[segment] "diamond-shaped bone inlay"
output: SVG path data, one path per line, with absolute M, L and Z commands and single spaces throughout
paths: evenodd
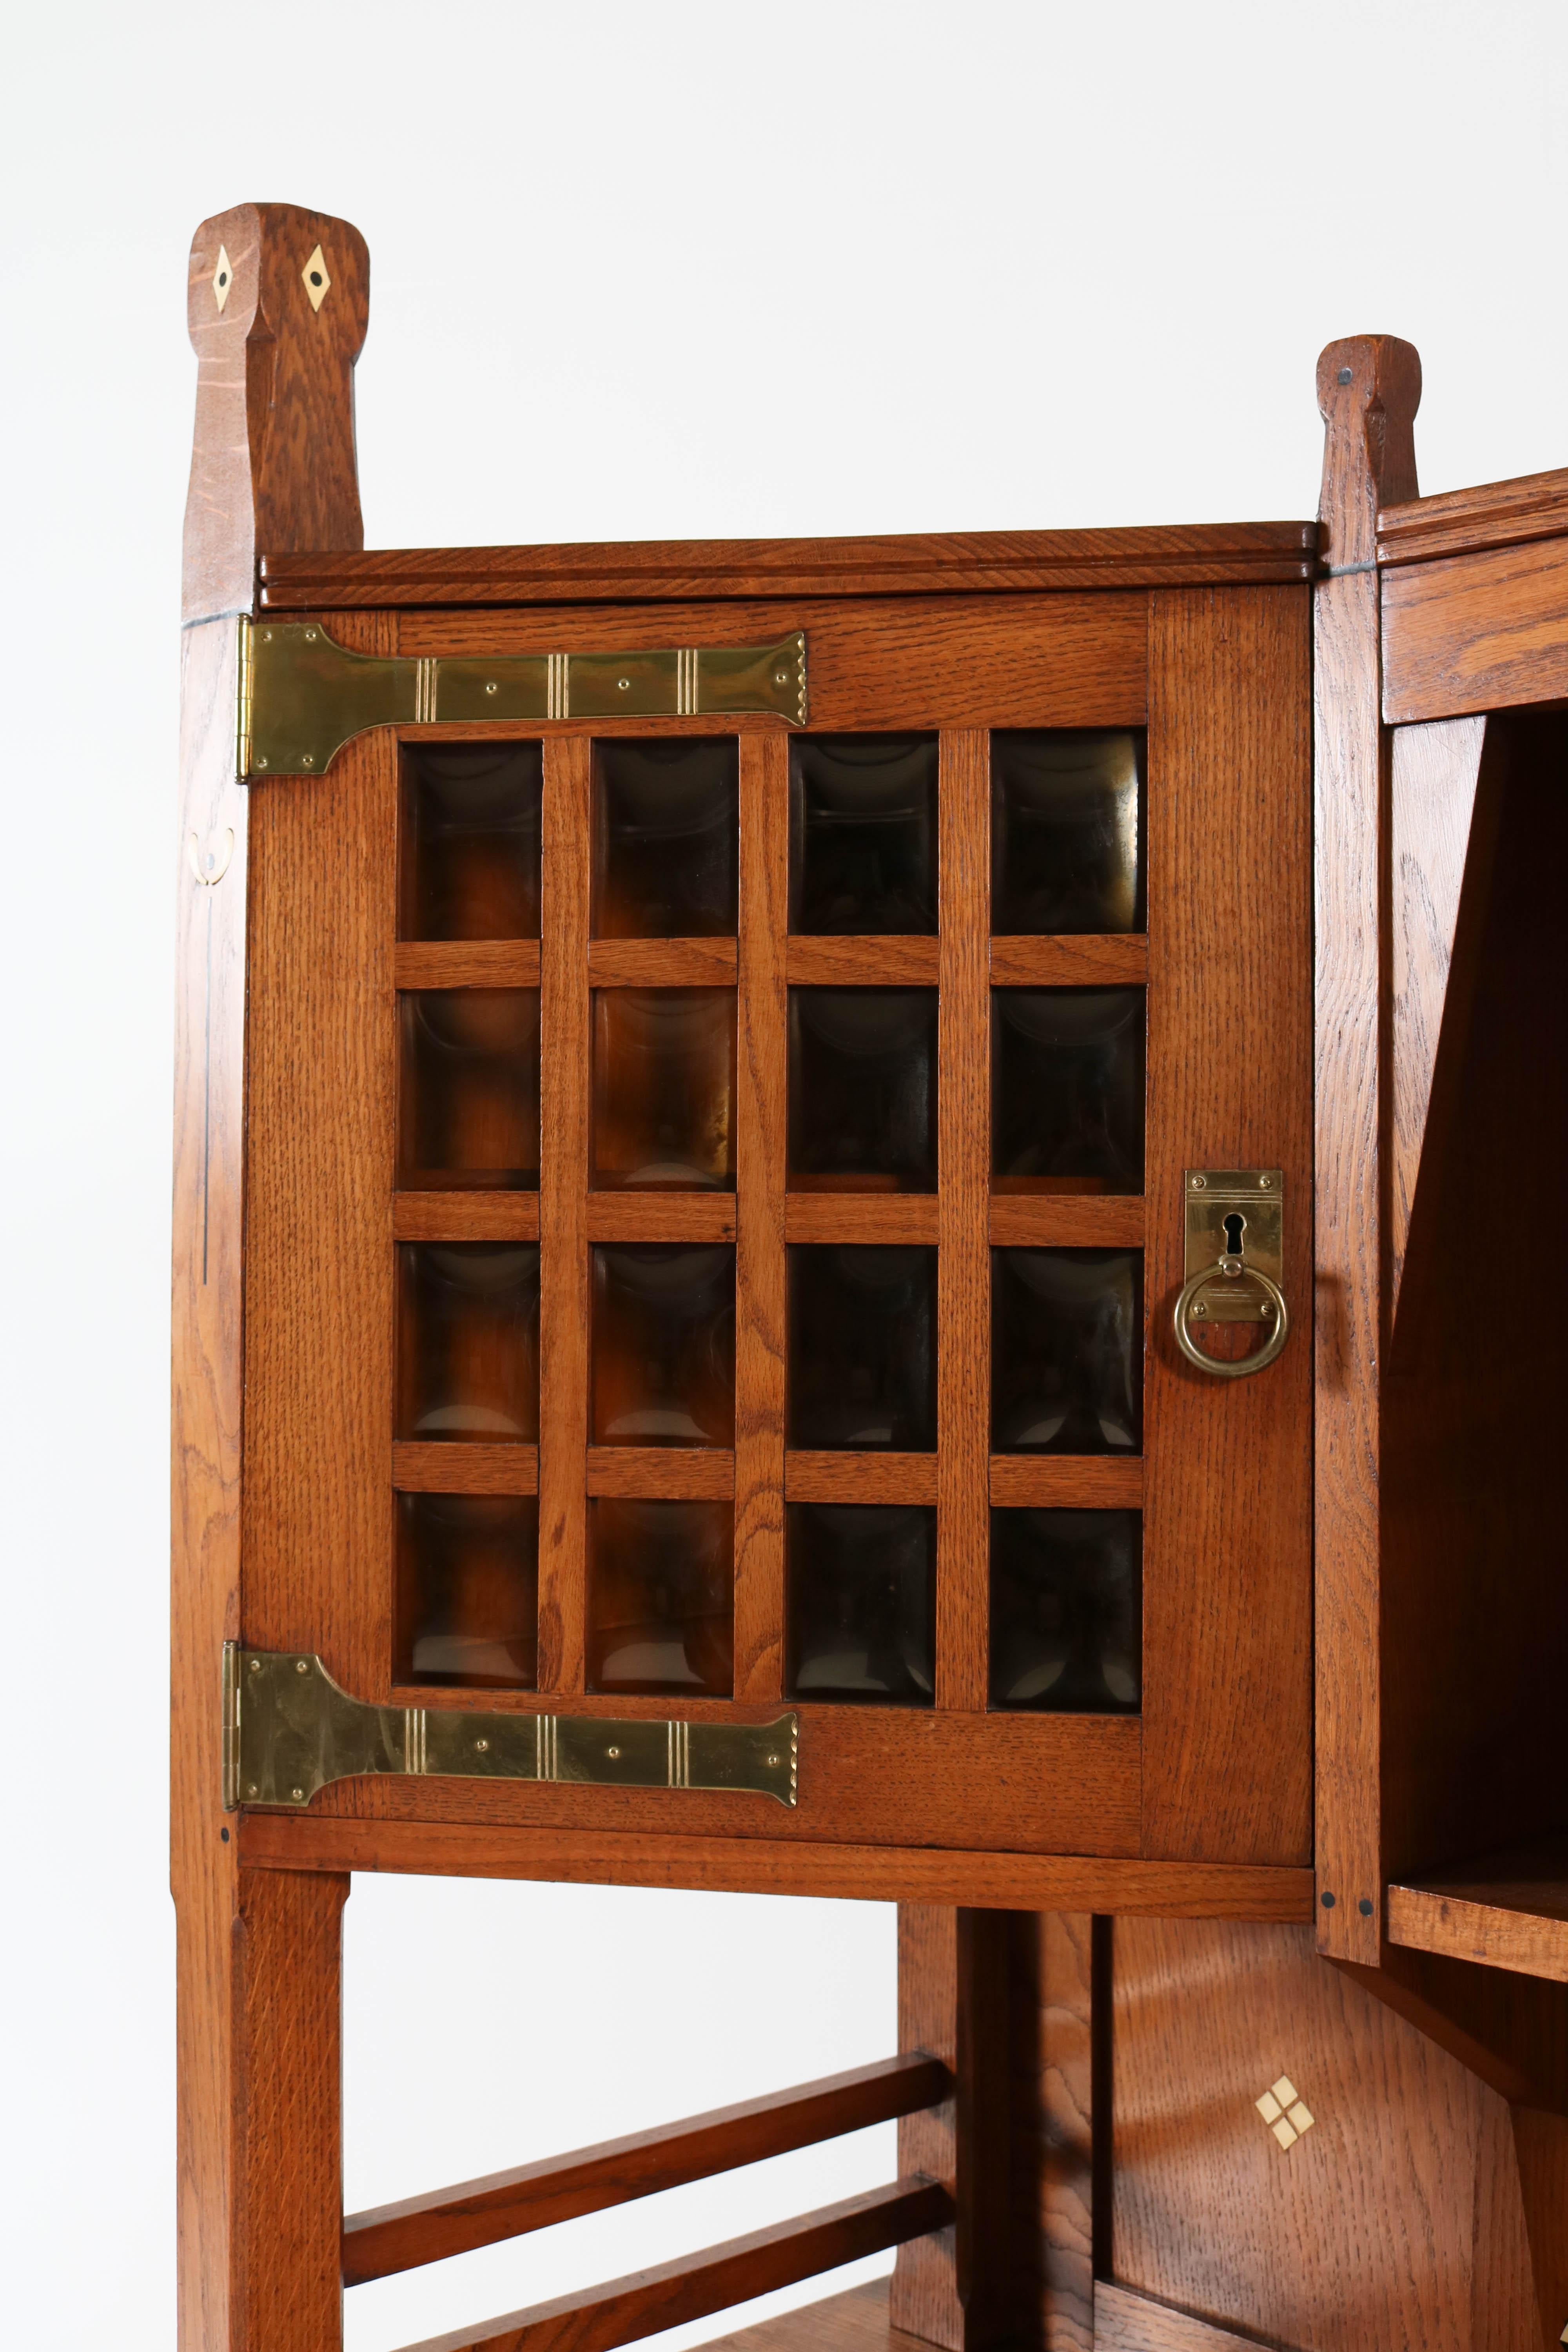
M 301 270 L 301 278 L 313 310 L 319 312 L 326 294 L 330 290 L 331 281 L 321 247 L 318 245 Z
M 1282 2074 L 1255 2103 L 1256 2108 L 1283 2150 L 1289 2150 L 1312 2127 L 1316 2120 L 1289 2077 Z
M 212 283 L 217 310 L 222 314 L 232 286 L 233 268 L 226 248 L 221 244 Z

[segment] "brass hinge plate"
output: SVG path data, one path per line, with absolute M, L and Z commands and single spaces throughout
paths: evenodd
M 1263 1323 L 1272 1320 L 1273 1309 L 1261 1291 L 1247 1280 L 1247 1268 L 1255 1267 L 1278 1286 L 1282 1280 L 1283 1175 L 1279 1169 L 1187 1171 L 1184 1182 L 1186 1278 L 1214 1270 L 1216 1281 L 1192 1303 L 1194 1320 Z M 1219 1269 L 1228 1255 L 1245 1261 L 1236 1280 L 1225 1280 Z
M 807 714 L 806 640 L 799 632 L 766 646 L 659 649 L 628 652 L 573 651 L 484 657 L 396 657 L 363 655 L 336 645 L 320 623 L 255 622 L 239 617 L 236 773 L 242 783 L 273 776 L 320 776 L 344 744 L 369 729 L 490 721 L 515 724 L 656 718 L 771 716 L 804 727 Z
M 796 1805 L 799 1717 L 791 1712 L 766 1725 L 382 1706 L 354 1699 L 339 1687 L 315 1654 L 262 1652 L 225 1645 L 223 1673 L 225 1810 L 246 1805 L 302 1809 L 321 1789 L 343 1779 L 393 1774 L 535 1781 L 632 1789 L 684 1789 L 757 1794 Z

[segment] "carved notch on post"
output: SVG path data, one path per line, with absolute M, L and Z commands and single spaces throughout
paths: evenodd
M 368 326 L 369 256 L 361 234 L 346 222 L 287 205 L 241 205 L 204 222 L 192 243 L 188 293 L 189 331 L 199 366 L 192 467 L 185 520 L 183 617 L 188 623 L 253 609 L 257 560 L 262 552 L 362 550 L 363 539 L 354 447 L 353 373 Z

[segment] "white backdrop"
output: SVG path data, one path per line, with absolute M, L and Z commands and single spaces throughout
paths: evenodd
M 184 251 L 199 218 L 241 199 L 282 197 L 349 216 L 373 251 L 371 331 L 358 374 L 362 485 L 371 545 L 1301 517 L 1314 509 L 1320 444 L 1312 372 L 1322 341 L 1370 328 L 1416 341 L 1430 383 L 1417 434 L 1426 489 L 1568 462 L 1568 315 L 1561 292 L 1568 11 L 1523 0 L 1104 5 L 77 5 L 59 0 L 8 22 L 1 169 L 4 662 L 0 1197 L 5 1842 L 0 1969 L 5 2033 L 0 2326 L 31 2350 L 173 2342 L 172 1930 L 163 1847 L 168 1127 L 178 554 L 195 377 L 184 330 Z M 348 1911 L 347 2159 L 351 2201 L 378 2200 L 882 2054 L 893 2042 L 891 1914 L 879 1906 L 360 1879 Z M 891 2167 L 888 2130 L 351 2296 L 352 2352 L 387 2348 L 868 2186 Z

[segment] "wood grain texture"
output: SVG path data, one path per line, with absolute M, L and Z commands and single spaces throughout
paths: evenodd
M 178 2309 L 182 2345 L 230 2352 L 227 2294 L 235 2252 L 231 1934 L 237 1900 L 237 1847 L 222 1840 L 222 1735 L 218 1697 L 223 1643 L 239 1635 L 240 1495 L 243 1382 L 242 1279 L 246 908 L 249 797 L 233 783 L 234 629 L 217 620 L 185 630 L 181 640 L 181 796 L 174 854 L 177 919 L 174 1053 L 171 1485 L 171 1879 L 177 1925 Z M 232 836 L 226 872 L 212 887 L 195 881 L 189 856 L 219 857 Z
M 563 2297 L 408 2347 L 405 2352 L 601 2352 L 697 2319 L 885 2249 L 939 2223 L 949 2204 L 943 2190 L 931 2182 L 902 2180 L 689 2256 L 616 2280 L 583 2294 Z
M 895 936 L 849 937 L 810 937 L 796 935 L 789 938 L 787 949 L 787 978 L 790 985 L 828 985 L 922 986 L 936 985 L 939 974 L 939 940 L 934 937 Z
M 877 2278 L 840 2294 L 803 2306 L 706 2343 L 702 2352 L 920 2352 L 920 2339 L 892 2327 L 888 2315 L 889 2279 Z
M 399 989 L 537 987 L 540 980 L 541 947 L 537 940 L 502 940 L 398 941 L 394 951 L 394 981 Z
M 1148 974 L 1148 941 L 1143 934 L 1049 937 L 994 937 L 990 943 L 990 974 L 993 984 L 1033 987 L 1142 985 Z
M 1379 1386 L 1384 1300 L 1381 1243 L 1384 1195 L 1383 978 L 1385 749 L 1380 727 L 1380 647 L 1376 580 L 1372 571 L 1350 569 L 1320 585 L 1314 595 L 1315 1177 L 1316 1290 L 1314 1423 L 1316 1832 L 1321 1890 L 1334 1899 L 1320 1910 L 1323 1951 L 1372 1967 L 1379 1957 L 1382 1844 L 1378 1781 L 1382 1731 L 1379 1523 L 1382 1456 Z M 1373 563 L 1377 508 L 1415 495 L 1414 417 L 1419 396 L 1419 361 L 1409 346 L 1372 336 L 1329 346 L 1318 362 L 1319 404 L 1326 423 L 1321 507 L 1331 562 L 1351 567 Z
M 1501 1853 L 1436 1873 L 1418 1883 L 1391 1885 L 1387 1890 L 1387 1931 L 1391 1942 L 1568 1983 L 1568 1843 L 1555 1840 L 1538 1849 Z
M 399 644 L 404 654 L 436 656 L 577 649 L 623 650 L 647 645 L 747 646 L 770 643 L 798 630 L 806 634 L 810 725 L 815 729 L 1142 725 L 1146 709 L 1147 659 L 1146 596 L 1142 593 L 1000 596 L 909 596 L 888 599 L 742 601 L 732 580 L 721 600 L 666 604 L 566 604 L 488 613 L 406 612 L 399 617 Z M 595 722 L 595 732 L 691 733 L 692 719 Z M 699 724 L 712 732 L 777 732 L 777 720 L 710 719 Z
M 263 598 L 274 609 L 313 609 L 322 604 L 511 604 L 539 601 L 689 598 L 711 593 L 869 596 L 897 593 L 1188 584 L 1227 579 L 1310 578 L 1318 535 L 1313 523 L 1283 523 L 773 541 L 645 542 L 371 552 L 350 561 L 268 552 L 262 564 Z
M 1396 730 L 1392 740 L 1390 814 L 1390 1093 L 1387 1256 L 1391 1320 L 1395 1318 L 1410 1220 L 1421 1162 L 1457 935 L 1486 729 L 1484 718 Z M 1489 877 L 1476 874 L 1477 896 L 1484 902 Z
M 589 1446 L 586 1454 L 586 1491 L 589 1495 L 683 1499 L 732 1499 L 735 1488 L 734 1455 L 716 1448 L 607 1446 Z
M 650 1830 L 630 1834 L 575 1829 L 521 1829 L 452 1822 L 396 1822 L 253 1814 L 242 1818 L 240 1838 L 243 1859 L 252 1867 L 379 1871 L 734 1892 L 760 1892 L 985 1907 L 1247 1919 L 1310 1924 L 1313 1898 L 1310 1871 L 917 1847 L 800 1843 Z
M 1568 540 L 1555 538 L 1411 566 L 1382 573 L 1383 710 L 1387 723 L 1423 721 L 1484 710 L 1556 701 L 1568 695 Z
M 1144 1495 L 1144 1465 L 1142 1459 L 1113 1456 L 994 1455 L 989 1462 L 989 1494 L 993 1506 L 1068 1508 L 1141 1508 Z
M 1499 2338 L 1474 2331 L 1477 2279 L 1487 2281 L 1486 2305 L 1508 2306 L 1530 2281 L 1500 2276 L 1500 2255 L 1521 2244 L 1519 2186 L 1498 2177 L 1494 2142 L 1509 2114 L 1499 2095 L 1339 1969 L 1321 1965 L 1307 1930 L 1119 1919 L 1115 1935 L 1115 2271 L 1116 2284 L 1263 2342 L 1333 2352 L 1417 2345 L 1435 2352 L 1491 2352 Z M 1253 2102 L 1285 2073 L 1315 2120 L 1289 2150 L 1279 2147 Z
M 734 1194 L 627 1193 L 591 1193 L 587 1202 L 586 1232 L 590 1243 L 691 1242 L 734 1242 L 737 1234 L 736 1200 Z
M 742 738 L 740 757 L 739 1007 L 736 1121 L 735 1605 L 734 1686 L 737 1698 L 768 1704 L 783 1693 L 785 1599 L 784 1491 L 786 1369 L 785 1136 L 787 1086 L 787 993 L 784 943 L 787 924 L 789 786 L 787 742 L 776 733 Z
M 1299 1863 L 1310 1854 L 1310 1424 L 1311 1218 L 1310 611 L 1304 593 L 1282 588 L 1158 595 L 1152 601 L 1149 839 L 1150 961 L 1145 1297 L 1151 1331 L 1145 1381 L 1143 1651 L 1144 1853 L 1172 1857 Z M 1169 1323 L 1184 1269 L 1184 1171 L 1273 1166 L 1284 1171 L 1284 1286 L 1297 1326 L 1281 1359 L 1258 1378 L 1219 1382 L 1184 1365 Z
M 951 2086 L 947 2069 L 936 2059 L 911 2052 L 815 2082 L 347 2217 L 343 2222 L 342 2273 L 345 2286 L 383 2277 L 872 2126 L 947 2096 Z
M 587 1594 L 585 1482 L 588 1361 L 588 1289 L 587 1208 L 590 1055 L 587 949 L 589 936 L 592 748 L 585 737 L 552 738 L 544 747 L 542 803 L 541 1189 L 540 1344 L 541 1366 L 539 1581 L 539 1688 L 575 1696 L 584 1688 Z
M 1095 2289 L 1095 2332 L 1090 2341 L 1095 2352 L 1258 2352 L 1258 2338 L 1238 2334 L 1110 2282 L 1100 2282 Z
M 984 1709 L 989 1690 L 990 1255 L 987 1232 L 991 1178 L 989 924 L 991 791 L 988 736 L 977 731 L 945 733 L 942 739 L 939 803 L 940 990 L 938 1021 L 938 1127 L 936 1698 L 939 1708 Z
M 938 1456 L 934 1454 L 857 1454 L 791 1450 L 784 1455 L 784 1492 L 788 1500 L 805 1502 L 935 1505 L 938 1499 Z
M 900 2049 L 921 2050 L 942 2060 L 952 2081 L 952 2096 L 900 2119 L 899 2169 L 940 2180 L 948 2193 L 952 2223 L 900 2245 L 889 2290 L 889 2315 L 892 2325 L 951 2352 L 971 2352 L 999 2340 L 1009 2321 L 1007 2266 L 1011 2217 L 1008 2208 L 1007 1916 L 1003 1913 L 902 1904 L 899 1916 L 899 2035 Z
M 186 623 L 252 609 L 258 554 L 266 547 L 285 555 L 302 549 L 357 551 L 363 546 L 354 447 L 352 373 L 367 328 L 369 258 L 363 237 L 346 222 L 287 205 L 240 205 L 204 222 L 192 240 L 187 321 L 198 364 L 195 425 L 184 530 L 183 616 Z M 302 271 L 319 243 L 331 284 L 319 310 L 312 310 Z M 233 275 L 221 310 L 215 284 L 221 250 L 226 251 Z
M 589 981 L 596 986 L 666 987 L 736 984 L 737 942 L 723 938 L 661 939 L 590 940 L 587 951 Z
M 785 1233 L 788 1243 L 875 1244 L 933 1246 L 939 1239 L 939 1219 L 936 1194 L 788 1193 L 784 1204 Z
M 1568 2321 L 1559 2326 L 1560 2316 L 1568 2311 L 1568 2117 L 1517 2107 L 1512 2116 L 1515 2163 L 1535 2289 L 1535 2316 L 1543 2347 L 1556 2347 L 1568 2331 Z M 1498 2337 L 1497 2352 L 1502 2352 L 1502 2338 Z M 1526 2340 L 1522 2327 L 1517 2340 Z
M 1377 559 L 1382 567 L 1427 562 L 1432 558 L 1521 543 L 1560 534 L 1568 529 L 1568 468 L 1386 504 L 1377 517 Z
M 1045 1912 L 1015 1916 L 1014 2023 L 1010 2038 L 1014 2070 L 1015 2214 L 1018 2342 L 1044 2352 L 1093 2352 L 1095 2342 L 1092 1950 L 1094 1923 L 1088 1914 Z
M 1046 1854 L 1131 1856 L 1138 1845 L 1141 1732 L 1136 1717 L 997 1713 L 965 1717 L 931 1708 L 802 1703 L 799 1799 L 794 1809 L 736 1792 L 597 1788 L 566 1782 L 472 1781 L 393 1775 L 331 1784 L 310 1801 L 313 1816 L 410 1821 L 500 1832 L 511 1828 L 724 1839 L 784 1844 L 912 1844 Z M 583 1717 L 709 1722 L 736 1720 L 735 1703 L 723 1699 L 591 1694 L 574 1698 L 572 1713 Z M 552 1710 L 551 1694 L 485 1693 L 483 1702 L 526 1714 Z M 742 1719 L 772 1721 L 780 1700 L 749 1702 Z M 462 1704 L 456 1691 L 443 1704 Z
M 535 1495 L 539 1485 L 539 1450 L 535 1445 L 507 1444 L 395 1442 L 392 1449 L 392 1486 L 396 1492 L 448 1494 Z
M 257 1648 L 315 1650 L 342 1686 L 372 1699 L 386 1696 L 392 1644 L 391 1455 L 395 1331 L 390 1197 L 395 1150 L 395 1029 L 393 976 L 397 777 L 395 745 L 386 734 L 363 738 L 340 753 L 330 789 L 308 779 L 277 778 L 251 794 L 245 1350 L 247 1399 L 241 1617 L 243 1639 Z M 364 614 L 343 617 L 342 632 L 369 650 L 387 645 L 387 621 Z
M 470 1192 L 445 1193 L 398 1192 L 393 1200 L 393 1237 L 399 1241 L 537 1240 L 539 1236 L 539 1196 L 535 1193 Z
M 1138 1196 L 1094 1195 L 1000 1194 L 992 1196 L 989 1211 L 989 1237 L 994 1246 L 1140 1246 L 1145 1239 L 1146 1201 Z

